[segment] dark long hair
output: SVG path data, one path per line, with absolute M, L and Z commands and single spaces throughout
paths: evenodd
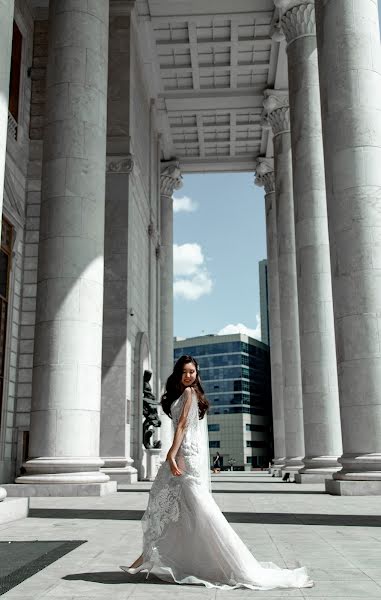
M 165 413 L 171 418 L 171 407 L 174 401 L 178 399 L 184 390 L 184 387 L 181 381 L 185 364 L 192 363 L 196 370 L 196 378 L 191 387 L 195 390 L 198 399 L 199 419 L 203 418 L 209 407 L 209 403 L 205 395 L 201 382 L 199 374 L 199 366 L 196 360 L 191 355 L 182 355 L 177 361 L 174 367 L 173 373 L 169 376 L 166 383 L 165 390 L 161 398 L 161 405 Z

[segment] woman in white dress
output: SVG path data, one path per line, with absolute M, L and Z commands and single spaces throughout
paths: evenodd
M 197 361 L 190 356 L 181 356 L 168 380 L 161 402 L 164 412 L 172 418 L 174 429 L 173 442 L 165 461 L 161 466 L 150 491 L 148 505 L 142 519 L 143 535 L 143 552 L 130 567 L 120 566 L 131 575 L 146 570 L 164 580 L 185 584 L 198 584 L 223 589 L 231 589 L 243 587 L 255 590 L 267 590 L 275 588 L 311 587 L 313 583 L 304 567 L 292 570 L 279 568 L 273 563 L 259 563 L 227 521 L 210 493 L 210 469 L 206 414 L 209 404 L 202 389 Z

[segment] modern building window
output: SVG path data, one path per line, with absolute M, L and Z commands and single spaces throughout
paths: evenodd
M 220 441 L 209 441 L 209 447 L 212 448 L 220 448 Z
M 260 432 L 268 431 L 268 426 L 264 425 L 255 424 L 251 424 L 247 423 L 246 426 L 246 431 L 262 431 Z
M 220 431 L 220 425 L 218 424 L 208 424 L 208 431 Z
M 1 420 L 5 370 L 5 356 L 7 329 L 7 322 L 9 295 L 9 277 L 11 265 L 12 244 L 13 234 L 13 227 L 3 216 L 2 220 L 1 235 L 0 262 L 0 418 Z
M 22 47 L 22 35 L 16 23 L 14 21 L 13 26 L 12 51 L 11 58 L 10 80 L 9 95 L 9 111 L 17 124 L 18 119 L 20 84 L 21 67 Z
M 246 443 L 246 447 L 255 448 L 265 448 L 268 446 L 268 442 L 266 441 L 257 441 L 247 440 Z

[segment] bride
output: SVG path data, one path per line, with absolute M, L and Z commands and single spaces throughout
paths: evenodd
M 148 578 L 150 571 L 163 580 L 185 584 L 202 584 L 210 588 L 231 589 L 243 587 L 255 590 L 267 590 L 275 588 L 311 587 L 313 583 L 304 567 L 291 570 L 279 568 L 273 563 L 259 563 L 224 517 L 211 494 L 208 439 L 206 415 L 209 404 L 202 389 L 197 361 L 190 356 L 182 356 L 176 363 L 173 372 L 168 379 L 161 402 L 164 412 L 172 418 L 175 432 L 172 444 L 151 488 L 147 508 L 142 518 L 143 538 L 143 552 L 130 567 L 120 566 L 131 575 L 146 569 Z

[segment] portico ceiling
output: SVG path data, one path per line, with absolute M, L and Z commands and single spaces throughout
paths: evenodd
M 285 42 L 280 43 L 271 38 L 279 16 L 273 0 L 172 0 L 112 0 L 117 7 L 134 7 L 137 20 L 142 65 L 145 69 L 151 97 L 155 99 L 158 117 L 158 127 L 162 137 L 163 158 L 167 160 L 176 157 L 180 160 L 183 172 L 224 171 L 254 171 L 257 156 L 272 156 L 272 139 L 267 129 L 261 127 L 264 93 L 267 88 L 286 90 L 288 86 Z M 29 0 L 37 18 L 47 18 L 48 0 Z
M 253 170 L 258 156 L 271 153 L 268 130 L 261 128 L 263 93 L 268 88 L 285 89 L 287 85 L 285 45 L 272 40 L 275 18 L 273 0 L 153 0 L 137 0 L 139 24 L 146 41 L 145 47 L 151 49 L 150 60 L 154 63 L 153 78 L 156 82 L 159 125 L 162 133 L 165 158 L 178 157 L 185 172 L 210 171 L 234 171 Z

